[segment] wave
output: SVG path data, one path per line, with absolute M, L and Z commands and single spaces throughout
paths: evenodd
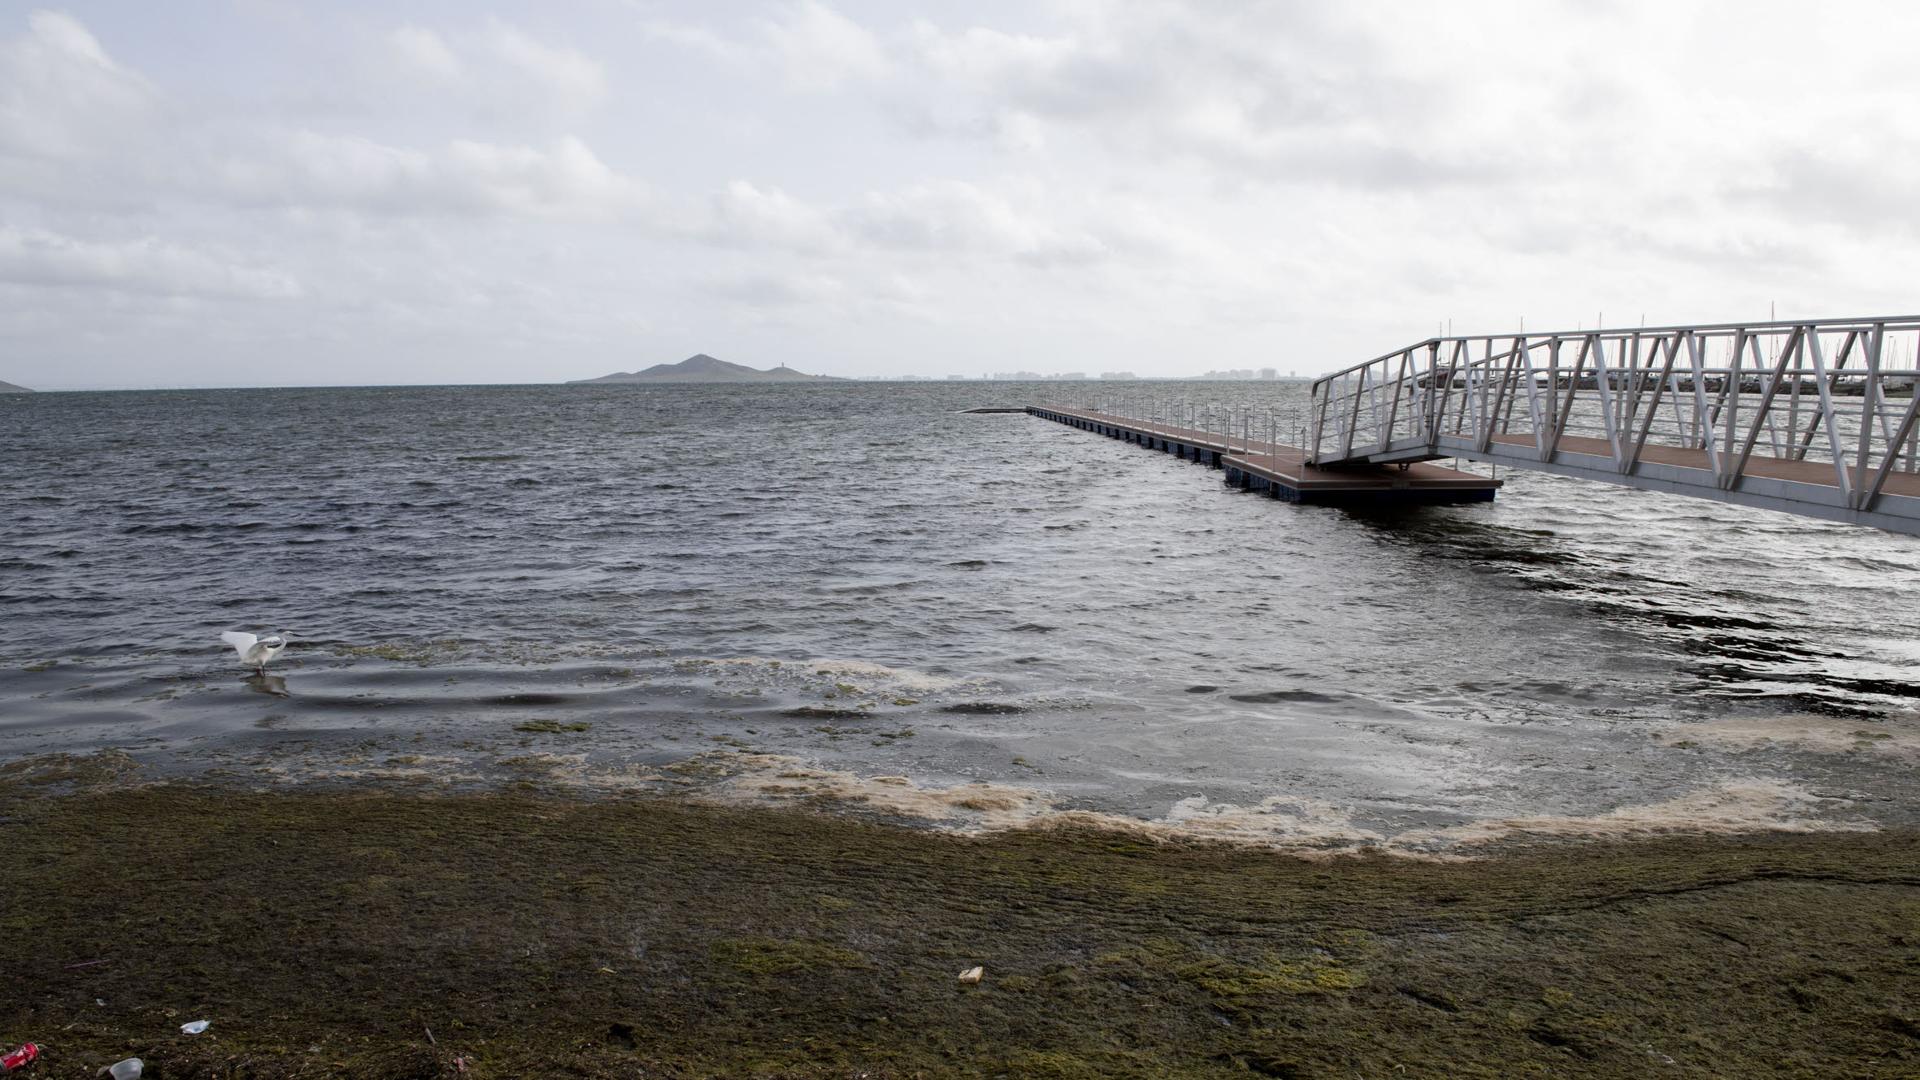
M 1851 804 L 1785 782 L 1762 779 L 1727 780 L 1661 801 L 1621 806 L 1584 814 L 1516 816 L 1473 820 L 1450 826 L 1387 832 L 1358 824 L 1349 812 L 1330 802 L 1287 794 L 1272 795 L 1250 805 L 1210 801 L 1200 795 L 1176 801 L 1161 818 L 1144 818 L 1064 807 L 1044 788 L 979 781 L 926 785 L 898 775 L 861 776 L 783 755 L 732 753 L 707 758 L 728 777 L 697 797 L 726 802 L 836 804 L 924 822 L 965 834 L 1073 826 L 1164 840 L 1208 840 L 1308 855 L 1372 852 L 1416 858 L 1472 856 L 1499 842 L 1529 838 L 1616 840 L 1672 834 L 1733 834 L 1771 832 L 1872 831 L 1871 823 L 1829 815 Z

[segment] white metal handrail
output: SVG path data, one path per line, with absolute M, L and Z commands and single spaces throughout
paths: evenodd
M 1780 476 L 1783 463 L 1823 463 L 1847 507 L 1871 511 L 1894 474 L 1920 471 L 1920 396 L 1920 316 L 1764 322 L 1432 338 L 1325 376 L 1313 383 L 1305 442 L 1309 462 L 1322 465 L 1499 453 L 1502 461 L 1519 451 L 1544 464 L 1575 447 L 1587 454 L 1602 442 L 1616 472 L 1627 478 L 1651 460 L 1692 461 L 1711 472 L 1713 486 L 1730 492 L 1758 473 Z M 1661 447 L 1688 454 L 1661 456 Z

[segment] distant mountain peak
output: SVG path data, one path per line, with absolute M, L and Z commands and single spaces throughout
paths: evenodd
M 747 375 L 758 374 L 754 369 L 718 359 L 703 353 L 698 353 L 676 364 L 658 364 L 636 373 L 640 377 L 671 374 L 694 375 L 715 374 Z
M 587 383 L 633 382 L 789 382 L 827 380 L 832 377 L 805 374 L 782 364 L 772 369 L 762 370 L 718 359 L 705 353 L 697 353 L 677 363 L 661 363 L 636 372 L 618 372 L 597 378 L 575 381 Z

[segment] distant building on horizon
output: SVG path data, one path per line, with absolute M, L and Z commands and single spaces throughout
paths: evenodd
M 1121 381 L 1134 380 L 1138 377 L 1132 372 L 1128 371 L 1121 371 L 1119 372 L 1104 372 L 1098 377 L 1102 380 Z
M 1273 380 L 1277 379 L 1278 375 L 1277 369 L 1272 367 L 1266 367 L 1259 370 L 1259 378 L 1262 380 Z

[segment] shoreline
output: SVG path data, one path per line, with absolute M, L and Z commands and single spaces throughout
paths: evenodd
M 1868 793 L 1782 779 L 1766 770 L 1728 771 L 1645 801 L 1548 807 L 1478 816 L 1432 811 L 1393 821 L 1311 793 L 1251 791 L 1217 799 L 1203 792 L 1141 810 L 1050 786 L 1048 769 L 1014 758 L 1028 776 L 987 778 L 876 771 L 868 761 L 822 762 L 810 756 L 772 752 L 731 736 L 714 737 L 715 747 L 659 756 L 604 751 L 582 731 L 549 722 L 519 726 L 511 744 L 431 741 L 423 736 L 322 746 L 300 741 L 262 751 L 188 751 L 150 747 L 0 758 L 0 775 L 84 777 L 87 783 L 201 785 L 248 792 L 329 793 L 341 790 L 382 789 L 432 796 L 484 795 L 504 792 L 578 799 L 655 798 L 726 808 L 803 810 L 970 837 L 1059 828 L 1108 833 L 1151 842 L 1216 842 L 1300 858 L 1367 854 L 1414 859 L 1474 859 L 1489 849 L 1547 839 L 1595 843 L 1672 835 L 1818 834 L 1863 833 L 1920 828 L 1920 822 Z M 1892 738 L 1836 749 L 1853 759 L 1871 751 L 1894 763 L 1912 755 L 1910 742 Z
M 40 1076 L 87 1076 L 124 1056 L 141 1055 L 152 1076 L 1118 1076 L 1913 1075 L 1920 1052 L 1920 831 L 1670 835 L 1621 840 L 1504 839 L 1473 860 L 1394 859 L 1374 852 L 1311 860 L 1246 846 L 1055 825 L 968 836 L 788 808 L 728 807 L 652 795 L 585 795 L 532 788 L 452 794 L 389 784 L 255 791 L 201 782 L 135 783 L 111 760 L 53 759 L 0 766 L 1 832 L 11 870 L 0 913 L 13 952 L 0 1002 L 0 1039 L 41 1043 Z M 181 1036 L 179 1023 L 212 1019 L 207 1035 Z M 955 977 L 978 963 L 987 974 L 977 987 Z
M 238 785 L 367 780 L 478 790 L 521 783 L 605 792 L 714 793 L 741 802 L 833 802 L 859 813 L 863 805 L 967 832 L 1054 817 L 1103 818 L 1120 827 L 1205 834 L 1284 848 L 1384 848 L 1431 854 L 1521 831 L 1624 835 L 1695 825 L 1726 831 L 1920 827 L 1920 715 L 1908 710 L 1873 719 L 1765 711 L 1694 717 L 1620 717 L 1602 710 L 1573 725 L 1418 713 L 1375 699 L 1306 700 L 1295 676 L 1250 679 L 1240 687 L 1194 683 L 1164 716 L 1154 698 L 1119 703 L 1070 690 L 1049 698 L 981 676 L 813 658 L 662 656 L 629 664 L 613 656 L 488 669 L 452 662 L 434 641 L 410 647 L 358 646 L 271 677 L 221 678 L 197 668 L 168 673 L 151 662 L 71 666 L 38 661 L 11 672 L 9 727 L 0 736 L 0 757 L 126 751 L 143 764 L 142 777 L 207 778 Z

